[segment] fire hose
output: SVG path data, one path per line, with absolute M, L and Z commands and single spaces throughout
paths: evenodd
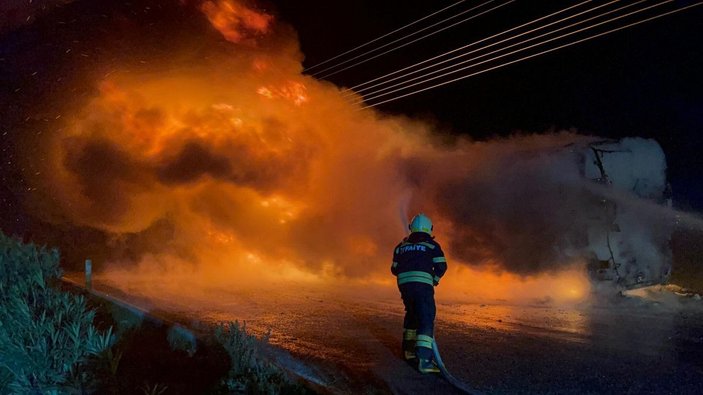
M 432 342 L 432 345 L 435 361 L 445 379 L 453 386 L 457 389 L 466 394 L 473 395 L 483 395 L 483 393 L 473 388 L 459 380 L 454 377 L 447 369 L 441 358 L 437 344 L 436 340 Z

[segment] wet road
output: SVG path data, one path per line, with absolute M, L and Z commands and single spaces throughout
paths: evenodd
M 486 393 L 506 394 L 525 393 L 547 394 L 584 393 L 631 394 L 703 394 L 703 301 L 666 293 L 657 293 L 650 299 L 621 297 L 569 307 L 542 305 L 522 306 L 503 304 L 438 303 L 436 337 L 446 365 L 457 378 Z M 309 286 L 284 286 L 268 291 L 218 289 L 175 295 L 172 290 L 152 284 L 139 284 L 132 281 L 129 286 L 112 284 L 125 292 L 124 296 L 143 307 L 207 323 L 231 320 L 246 321 L 248 329 L 258 335 L 270 334 L 270 343 L 289 351 L 307 369 L 305 374 L 312 376 L 336 393 L 458 393 L 439 377 L 421 376 L 399 358 L 398 350 L 402 328 L 402 304 L 395 290 L 367 287 L 340 290 Z M 97 280 L 98 289 L 108 283 Z

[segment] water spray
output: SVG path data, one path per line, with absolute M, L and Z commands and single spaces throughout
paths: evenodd
M 408 217 L 409 205 L 411 198 L 411 194 L 412 193 L 408 192 L 401 196 L 399 201 L 398 210 L 400 220 L 403 226 L 403 234 L 407 234 L 409 227 Z

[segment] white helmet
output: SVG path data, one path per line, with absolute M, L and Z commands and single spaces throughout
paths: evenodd
M 429 217 L 422 213 L 418 213 L 412 220 L 409 226 L 410 232 L 423 232 L 432 235 L 433 226 L 432 222 Z

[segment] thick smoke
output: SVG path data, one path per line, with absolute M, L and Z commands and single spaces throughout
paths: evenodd
M 180 241 L 183 250 L 198 249 L 219 242 L 231 244 L 269 260 L 294 262 L 313 272 L 330 269 L 347 275 L 362 276 L 385 269 L 387 250 L 402 236 L 403 218 L 398 218 L 398 207 L 407 206 L 409 215 L 423 209 L 436 220 L 438 237 L 445 242 L 453 259 L 471 265 L 486 265 L 525 275 L 557 270 L 586 252 L 589 243 L 583 230 L 601 198 L 583 173 L 581 153 L 593 139 L 571 133 L 519 136 L 487 142 L 457 141 L 449 146 L 434 139 L 433 132 L 424 123 L 357 112 L 342 100 L 336 88 L 299 76 L 280 84 L 305 84 L 310 101 L 298 106 L 287 97 L 269 97 L 236 86 L 249 65 L 236 63 L 227 67 L 245 69 L 228 83 L 217 85 L 207 76 L 174 90 L 183 94 L 170 94 L 171 108 L 162 103 L 160 95 L 145 97 L 144 91 L 158 92 L 163 80 L 158 78 L 116 81 L 86 108 L 87 118 L 76 118 L 72 135 L 57 142 L 59 164 L 67 174 L 56 187 L 72 191 L 64 197 L 77 222 L 115 232 L 139 232 L 164 219 L 189 230 Z M 264 75 L 249 75 L 245 84 L 271 84 Z M 122 102 L 113 101 L 117 89 Z M 192 231 L 202 235 L 194 241 Z
M 569 132 L 516 136 L 480 142 L 464 138 L 448 143 L 427 123 L 402 117 L 392 117 L 351 104 L 334 85 L 302 75 L 301 58 L 294 33 L 268 15 L 234 2 L 206 2 L 204 13 L 229 41 L 227 49 L 195 65 L 189 64 L 153 72 L 116 71 L 94 82 L 98 89 L 80 113 L 62 117 L 64 125 L 46 148 L 50 153 L 43 191 L 33 207 L 47 207 L 47 219 L 106 232 L 117 243 L 127 240 L 133 250 L 121 258 L 136 260 L 142 264 L 182 270 L 182 265 L 227 268 L 226 274 L 246 279 L 272 269 L 298 276 L 344 276 L 368 278 L 387 276 L 391 248 L 403 237 L 408 217 L 421 210 L 434 219 L 437 238 L 445 247 L 451 265 L 480 268 L 528 276 L 559 271 L 592 257 L 588 236 L 589 220 L 603 211 L 602 200 L 614 187 L 594 183 L 584 172 L 588 144 L 598 139 Z M 636 238 L 645 246 L 667 237 L 647 218 Z M 637 196 L 624 190 L 618 204 L 625 205 Z M 629 220 L 636 225 L 641 217 L 635 214 Z M 241 14 L 218 16 L 222 10 Z

